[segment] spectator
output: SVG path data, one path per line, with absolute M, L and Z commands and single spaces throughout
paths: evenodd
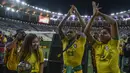
M 5 44 L 7 41 L 6 37 L 3 35 L 2 31 L 0 31 L 0 71 L 3 73 L 2 70 L 3 72 L 4 59 L 4 54 Z
M 129 56 L 130 50 L 130 37 L 129 37 L 127 42 L 124 47 L 124 56 L 128 59 L 126 60 L 125 61 L 126 64 L 124 66 L 124 70 L 126 73 L 130 73 L 130 54 Z
M 22 44 L 22 40 L 23 41 L 25 36 L 26 36 L 25 32 L 21 29 L 20 29 L 15 32 L 17 32 L 15 36 L 14 35 L 15 38 L 12 42 L 6 45 L 6 52 L 5 50 L 6 54 L 4 60 L 5 63 L 7 68 L 6 71 L 6 73 L 17 73 L 16 69 L 17 71 L 17 66 L 19 62 L 18 57 L 19 51 L 22 49 L 20 49 Z

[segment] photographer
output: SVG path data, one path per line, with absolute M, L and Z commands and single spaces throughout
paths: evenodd
M 128 43 L 125 43 L 123 51 L 124 51 L 124 57 L 126 58 L 124 68 L 124 70 L 126 73 L 130 73 L 130 57 L 129 52 L 130 54 L 130 35 L 127 42 Z
M 13 36 L 15 37 L 13 41 L 12 42 L 7 44 L 6 46 L 6 50 L 5 53 L 6 53 L 4 58 L 4 62 L 6 66 L 7 70 L 6 68 L 6 73 L 17 73 L 16 69 L 17 71 L 17 66 L 19 62 L 18 58 L 18 54 L 21 48 L 22 43 L 24 39 L 24 38 L 26 35 L 24 31 L 25 30 L 20 29 L 18 30 L 16 30 L 16 34 Z

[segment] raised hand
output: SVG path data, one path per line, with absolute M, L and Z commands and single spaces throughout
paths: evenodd
M 68 12 L 69 15 L 72 15 L 73 13 L 73 9 L 72 6 Z
M 98 10 L 102 8 L 99 8 L 99 4 L 96 5 L 96 2 L 93 1 L 92 3 L 93 11 L 93 15 L 98 15 L 99 12 L 100 11 Z
M 77 8 L 73 5 L 71 5 L 72 10 L 72 13 L 76 14 L 74 13 L 77 12 L 78 12 Z

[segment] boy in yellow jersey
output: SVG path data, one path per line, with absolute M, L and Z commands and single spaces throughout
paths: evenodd
M 79 18 L 79 21 L 80 19 L 81 23 L 84 23 L 82 19 L 74 6 L 72 6 L 72 7 L 69 11 L 67 15 L 63 20 L 64 21 L 61 21 L 58 27 L 59 33 L 60 36 L 62 41 L 63 47 L 63 53 L 64 69 L 64 73 L 82 73 L 82 68 L 81 64 L 84 52 L 85 47 L 86 39 L 85 35 L 81 32 L 79 32 L 77 33 L 75 29 L 71 29 L 69 28 L 67 32 L 66 33 L 66 34 L 63 33 L 62 28 L 63 24 L 67 18 L 71 15 L 72 11 L 75 10 L 76 14 Z M 68 46 L 69 44 L 69 48 Z
M 19 29 L 15 32 L 17 32 L 15 36 L 14 35 L 15 38 L 12 42 L 6 45 L 6 48 L 4 60 L 5 63 L 7 68 L 6 73 L 17 73 L 17 72 L 16 69 L 17 71 L 17 66 L 19 62 L 18 59 L 18 54 L 21 48 L 22 42 L 23 41 L 25 36 L 26 36 L 25 32 L 21 29 Z
M 4 57 L 5 45 L 7 41 L 6 37 L 3 35 L 2 31 L 0 31 L 0 71 L 3 73 L 4 66 L 4 62 L 3 61 Z
M 95 2 L 92 2 L 93 8 L 93 15 L 91 19 L 87 25 L 85 29 L 85 31 L 87 31 L 86 35 L 88 36 L 88 40 L 93 44 L 93 48 L 95 49 L 95 55 L 96 55 L 95 57 L 96 59 L 97 73 L 120 73 L 119 64 L 118 62 L 119 58 L 119 52 L 118 47 L 119 49 L 118 32 L 118 26 L 115 20 L 112 18 L 100 12 L 99 13 L 99 9 Z M 99 15 L 103 17 L 107 22 L 108 20 L 108 23 L 112 25 L 110 25 L 111 28 L 104 27 L 100 32 L 99 37 L 99 41 L 95 40 L 92 36 L 91 37 L 90 30 L 92 26 L 92 23 L 95 17 L 98 16 L 99 16 Z

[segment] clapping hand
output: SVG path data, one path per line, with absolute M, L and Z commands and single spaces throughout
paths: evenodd
M 98 15 L 99 11 L 101 8 L 100 8 L 98 3 L 96 6 L 96 2 L 93 1 L 92 3 L 93 11 L 93 15 Z

